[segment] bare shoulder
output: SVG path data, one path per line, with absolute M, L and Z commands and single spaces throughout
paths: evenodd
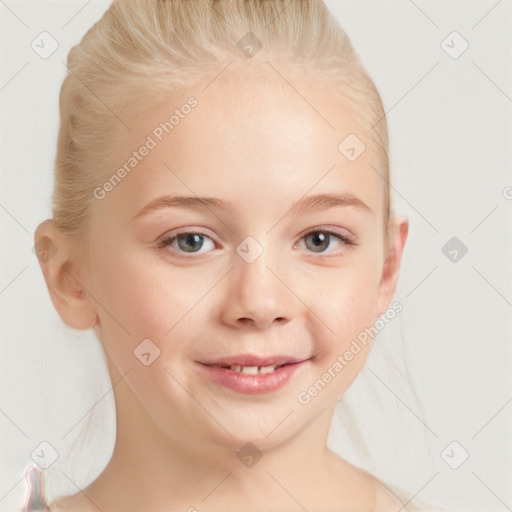
M 393 511 L 401 509 L 405 504 L 404 500 L 397 497 L 397 496 L 382 485 L 376 481 L 375 502 L 375 508 L 374 512 L 384 512 Z
M 405 492 L 395 488 L 391 489 L 381 482 L 377 481 L 377 488 L 375 496 L 375 512 L 396 512 L 396 510 L 402 510 L 405 512 L 448 512 L 448 511 L 418 499 L 411 501 L 411 498 L 407 496 Z

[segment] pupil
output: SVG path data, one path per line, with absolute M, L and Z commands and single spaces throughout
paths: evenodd
M 184 250 L 188 252 L 194 252 L 194 244 L 199 244 L 199 247 L 195 247 L 196 249 L 200 249 L 202 244 L 201 241 L 201 236 L 197 234 L 192 234 L 188 233 L 186 234 L 178 236 L 178 244 L 180 249 Z M 186 240 L 186 244 L 179 243 L 183 240 Z M 192 248 L 192 251 L 189 251 L 190 248 Z
M 313 249 L 319 249 L 317 248 L 323 249 L 327 248 L 329 245 L 329 236 L 323 233 L 320 232 L 313 235 L 312 234 L 312 239 L 315 240 L 315 245 L 318 241 L 321 245 L 320 246 L 316 245 L 313 246 Z

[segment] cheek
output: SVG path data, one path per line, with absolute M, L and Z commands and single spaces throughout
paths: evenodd
M 149 338 L 163 351 L 171 345 L 170 341 L 187 321 L 188 315 L 204 292 L 198 288 L 199 281 L 189 272 L 185 272 L 181 269 L 170 270 L 167 265 L 165 273 L 160 265 L 154 259 L 150 262 L 134 254 L 126 256 L 117 251 L 116 257 L 106 253 L 96 255 L 92 273 L 93 279 L 91 291 L 96 300 L 95 305 L 100 321 L 101 339 L 111 356 L 130 364 L 134 349 L 145 339 Z
M 324 296 L 325 307 L 324 311 L 330 313 L 326 321 L 330 328 L 319 344 L 320 355 L 317 367 L 316 378 L 323 382 L 334 382 L 330 388 L 331 399 L 338 400 L 352 384 L 362 369 L 370 352 L 372 345 L 372 338 L 368 334 L 368 327 L 372 326 L 375 320 L 375 291 L 368 288 L 367 284 L 358 286 L 349 286 L 348 282 L 342 292 L 333 293 L 330 301 L 328 295 Z M 331 329 L 336 334 L 331 334 Z
M 378 261 L 371 257 L 365 262 L 362 258 L 355 264 L 343 268 L 322 280 L 324 284 L 321 289 L 317 289 L 316 301 L 319 305 L 319 309 L 326 315 L 326 322 L 336 333 L 336 338 L 345 338 L 357 335 L 363 328 L 375 321 L 377 314 L 377 302 L 380 278 Z
M 332 391 L 339 397 L 350 385 L 362 369 L 371 349 L 372 339 L 367 330 L 373 325 L 377 317 L 377 303 L 380 274 L 379 259 L 370 251 L 366 254 L 361 250 L 356 257 L 345 267 L 320 280 L 324 285 L 320 288 L 316 287 L 316 293 L 311 303 L 319 317 L 326 326 L 323 330 L 324 334 L 319 341 L 318 379 L 331 379 L 335 375 Z

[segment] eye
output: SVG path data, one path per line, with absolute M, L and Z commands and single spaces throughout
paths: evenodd
M 203 233 L 195 231 L 185 231 L 163 237 L 158 243 L 158 248 L 170 247 L 178 253 L 201 254 L 208 251 L 208 244 L 205 240 L 210 242 L 210 249 L 215 249 L 215 244 L 212 238 Z M 326 229 L 317 229 L 309 232 L 302 236 L 299 241 L 304 240 L 306 246 L 311 252 L 323 254 L 329 249 L 351 245 L 356 245 L 355 241 L 349 236 Z M 207 248 L 204 252 L 200 250 L 205 247 Z M 331 242 L 335 239 L 336 243 Z M 293 248 L 296 248 L 296 243 Z
M 205 238 L 211 242 L 211 248 L 215 248 L 215 246 L 212 239 L 203 233 L 190 231 L 191 232 L 182 232 L 162 238 L 158 243 L 159 248 L 170 246 L 177 252 L 181 252 L 197 254 L 201 254 L 200 250 L 204 245 Z
M 354 240 L 347 235 L 324 229 L 316 229 L 303 236 L 300 240 L 304 240 L 306 247 L 312 251 L 312 252 L 324 254 L 327 249 L 338 246 L 356 245 Z M 331 243 L 333 238 L 337 240 L 336 244 Z

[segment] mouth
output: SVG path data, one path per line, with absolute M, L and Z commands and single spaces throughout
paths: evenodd
M 212 367 L 222 368 L 250 375 L 265 374 L 273 372 L 282 367 L 307 361 L 311 357 L 299 358 L 293 356 L 281 355 L 260 356 L 248 354 L 240 354 L 242 355 L 233 356 L 206 362 L 199 362 L 201 364 Z
M 286 363 L 278 365 L 254 366 L 249 366 L 237 364 L 230 365 L 224 364 L 206 364 L 206 366 L 213 367 L 223 368 L 232 371 L 242 373 L 247 375 L 251 375 L 266 374 L 271 373 L 284 366 L 291 364 L 297 364 L 295 363 Z
M 201 374 L 212 384 L 223 387 L 240 394 L 253 395 L 260 395 L 272 393 L 283 388 L 294 378 L 294 374 L 307 371 L 313 357 L 302 359 L 281 356 L 277 357 L 238 356 L 221 360 L 206 362 L 196 361 Z
M 209 380 L 238 392 L 253 394 L 268 393 L 284 386 L 298 369 L 308 364 L 313 357 L 299 358 L 288 356 L 268 356 L 240 355 L 206 362 L 196 361 L 204 371 Z

